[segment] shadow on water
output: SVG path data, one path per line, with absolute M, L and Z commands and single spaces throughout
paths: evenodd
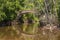
M 52 32 L 48 29 L 41 30 L 43 29 L 39 27 L 39 23 L 33 23 L 29 24 L 27 23 L 23 23 L 23 24 L 12 26 L 0 27 L 0 40 L 60 40 L 60 30 L 58 28 L 53 30 Z

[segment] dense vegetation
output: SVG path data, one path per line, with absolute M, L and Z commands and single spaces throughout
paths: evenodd
M 18 13 L 17 12 L 19 12 L 20 10 L 22 11 L 22 10 L 37 10 L 38 12 L 36 14 L 30 13 L 29 14 L 24 14 L 21 16 L 21 18 L 24 21 L 28 19 L 28 20 L 39 21 L 40 20 L 39 17 L 41 15 L 42 10 L 46 10 L 44 8 L 45 7 L 44 0 L 0 0 L 0 22 L 7 20 L 6 21 L 11 21 L 14 20 L 16 18 Z M 52 0 L 49 1 L 50 2 L 50 7 L 52 8 L 48 10 L 51 10 L 51 11 L 53 10 L 54 11 L 56 9 L 57 10 L 58 16 L 60 18 L 60 6 L 59 5 L 60 4 L 60 1 L 59 0 L 56 0 L 55 4 L 56 3 L 56 5 L 53 4 Z M 52 12 L 53 13 L 53 12 Z M 59 20 L 60 20 L 60 19 Z

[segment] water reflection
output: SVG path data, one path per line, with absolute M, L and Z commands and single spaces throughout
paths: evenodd
M 28 24 L 24 23 L 21 27 L 21 28 L 24 33 L 31 34 L 36 34 L 38 31 L 38 27 L 39 23 L 34 23 Z
M 38 27 L 39 23 L 35 23 L 27 24 L 26 23 L 22 25 L 23 29 L 22 27 L 23 32 L 22 35 L 23 36 L 25 40 L 34 40 L 36 35 L 34 34 L 37 34 L 38 30 Z
M 12 26 L 0 27 L 0 40 L 60 40 L 60 30 L 58 29 L 53 30 L 53 32 L 50 32 L 50 31 L 46 29 L 44 30 L 45 34 L 46 35 L 43 35 L 43 31 L 42 28 L 37 27 L 39 26 L 39 23 L 33 23 L 29 24 L 25 23 L 23 24 Z

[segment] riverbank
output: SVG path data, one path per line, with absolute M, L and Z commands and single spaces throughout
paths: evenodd
M 52 32 L 49 30 L 48 29 L 44 29 L 44 31 L 42 30 L 42 28 L 39 28 L 37 31 L 38 31 L 37 34 L 34 35 L 34 34 L 33 35 L 26 34 L 21 31 L 20 27 L 23 27 L 22 25 L 15 25 L 15 26 L 6 26 L 6 27 L 0 27 L 0 40 L 50 40 L 51 39 L 51 40 L 60 40 L 60 29 L 57 28 L 57 29 L 54 29 Z M 27 26 L 26 24 L 24 26 Z M 36 24 L 35 24 L 36 25 Z M 30 25 L 31 26 L 31 25 Z M 29 27 L 29 26 L 28 26 Z M 33 27 L 33 26 L 32 27 Z

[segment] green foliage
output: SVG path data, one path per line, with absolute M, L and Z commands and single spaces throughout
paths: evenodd
M 37 9 L 38 11 L 45 10 L 44 8 L 45 6 L 44 2 L 46 1 L 43 0 L 0 0 L 0 21 L 7 20 L 14 20 L 15 19 L 17 15 L 16 11 L 23 10 L 30 10 Z M 25 20 L 30 19 L 34 21 L 39 21 L 38 17 L 35 16 L 35 14 L 30 13 L 28 14 L 25 15 L 25 13 L 22 17 L 23 22 Z M 60 13 L 59 10 L 60 10 L 59 6 L 60 8 L 59 4 L 60 6 L 60 1 L 58 0 L 56 0 L 56 4 L 55 7 L 51 0 L 49 2 L 51 1 L 50 5 L 51 3 L 50 7 L 53 7 L 51 9 L 51 11 L 56 9 L 54 8 L 58 9 L 58 11 L 57 9 L 58 13 Z M 60 16 L 60 14 L 57 15 Z M 38 14 L 38 13 L 37 12 L 37 14 Z
M 39 20 L 37 16 L 35 14 L 31 13 L 29 13 L 21 15 L 21 19 L 24 23 L 24 21 L 30 22 L 30 21 L 34 23 L 34 22 L 38 22 Z
M 1 11 L 0 12 L 0 21 L 3 21 L 6 17 L 5 13 Z
M 44 0 L 36 0 L 32 3 L 34 3 L 36 9 L 40 10 L 39 11 L 43 9 L 44 5 Z
M 56 6 L 58 15 L 58 19 L 60 23 L 60 0 L 56 0 L 57 4 Z
M 31 20 L 33 22 L 38 22 L 39 21 L 38 17 L 34 14 L 32 13 L 31 13 L 27 14 L 28 21 L 29 20 Z
M 26 14 L 23 14 L 21 17 L 22 22 L 26 22 L 27 20 Z
M 22 5 L 23 0 L 20 4 L 20 0 L 0 0 L 0 21 L 7 20 L 14 20 L 15 19 L 17 14 L 16 11 L 19 11 L 21 8 L 22 10 L 23 4 Z

